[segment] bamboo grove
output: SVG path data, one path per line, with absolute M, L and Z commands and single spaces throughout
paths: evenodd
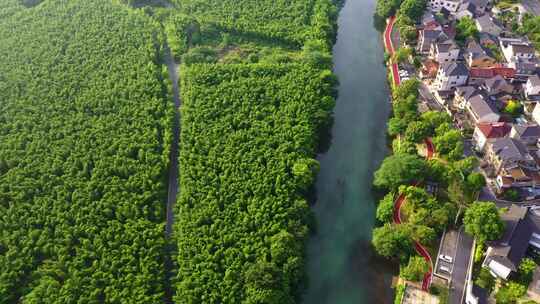
M 16 2 L 1 4 L 10 7 L 9 15 L 0 19 L 0 246 L 0 303 L 158 303 L 163 298 L 163 226 L 167 160 L 170 137 L 170 105 L 165 98 L 158 55 L 160 43 L 157 27 L 141 14 L 107 1 L 71 1 L 45 1 L 38 6 L 27 8 Z
M 337 6 L 330 0 L 259 1 L 171 0 L 165 8 L 155 8 L 168 1 L 89 0 L 0 0 L 0 303 L 161 303 L 168 287 L 172 287 L 174 303 L 298 303 L 305 283 L 304 246 L 313 220 L 306 198 L 316 177 L 318 138 L 330 122 L 335 99 L 336 80 L 331 71 L 331 48 L 336 32 Z M 286 62 L 223 64 L 213 59 L 181 65 L 181 121 L 179 191 L 172 242 L 176 245 L 172 282 L 166 282 L 165 264 L 168 242 L 164 234 L 169 154 L 174 114 L 169 83 L 163 58 L 167 41 L 177 41 L 181 53 L 197 47 L 192 36 L 200 23 L 202 30 L 211 27 L 221 35 L 264 41 L 264 46 L 286 47 L 298 53 Z M 205 50 L 217 56 L 219 51 Z

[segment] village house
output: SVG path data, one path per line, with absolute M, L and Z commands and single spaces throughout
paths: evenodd
M 540 78 L 537 74 L 530 76 L 527 81 L 523 86 L 525 97 L 529 100 L 534 100 L 536 101 L 540 100 Z M 540 115 L 537 117 L 540 118 Z
M 506 79 L 499 75 L 497 75 L 493 77 L 485 80 L 481 87 L 483 88 L 486 93 L 490 96 L 501 94 L 514 94 L 515 89 L 513 85 L 507 82 Z
M 492 46 L 498 46 L 499 44 L 497 37 L 492 36 L 486 33 L 480 33 L 479 36 L 479 41 L 481 45 L 485 47 Z
M 510 132 L 512 128 L 511 125 L 503 122 L 497 122 L 495 123 L 481 123 L 477 124 L 474 130 L 473 137 L 473 141 L 475 148 L 479 152 L 483 150 L 487 142 L 498 138 L 502 138 L 507 136 Z
M 476 40 L 472 39 L 468 41 L 467 46 L 465 50 L 465 56 L 464 56 L 469 68 L 490 68 L 496 66 L 497 60 L 490 54 L 476 41 Z
M 444 32 L 440 29 L 423 29 L 419 31 L 419 35 L 417 47 L 418 52 L 425 55 L 430 53 L 431 48 L 432 44 L 449 39 Z
M 431 10 L 436 12 L 440 12 L 443 8 L 451 12 L 456 12 L 458 8 L 461 3 L 461 0 L 428 0 L 428 4 Z
M 532 118 L 535 123 L 540 124 L 540 104 L 538 103 L 537 103 L 534 108 L 534 109 L 532 113 Z
M 495 22 L 492 17 L 488 14 L 483 14 L 485 15 L 480 16 L 475 19 L 475 23 L 477 28 L 479 32 L 484 33 L 485 33 L 498 37 L 503 31 L 502 27 L 495 23 Z
M 492 101 L 488 101 L 481 95 L 475 95 L 469 99 L 467 104 L 466 109 L 471 119 L 474 124 L 483 123 L 492 123 L 500 121 L 500 115 Z
M 510 135 L 510 137 L 519 140 L 525 144 L 531 146 L 536 146 L 540 138 L 540 125 L 533 123 L 535 124 L 528 123 L 530 124 L 515 124 L 512 128 Z
M 468 75 L 468 69 L 463 63 L 459 62 L 453 62 L 449 63 L 442 63 L 439 68 L 434 84 L 435 90 L 440 91 L 447 91 L 459 86 L 465 85 L 467 83 Z
M 535 56 L 535 50 L 526 39 L 520 38 L 500 38 L 500 46 L 504 56 L 507 62 L 511 62 L 515 57 L 525 59 L 533 59 Z
M 483 84 L 486 80 L 494 77 L 499 75 L 506 79 L 511 79 L 515 77 L 515 69 L 504 67 L 497 66 L 492 68 L 471 68 L 469 72 L 469 78 L 468 85 L 474 85 L 479 86 Z
M 536 167 L 536 163 L 533 157 L 529 153 L 525 145 L 519 139 L 509 138 L 498 138 L 492 141 L 488 141 L 485 147 L 486 151 L 486 160 L 491 164 L 492 164 L 496 172 L 500 172 L 504 168 L 512 168 L 515 166 L 525 166 L 532 169 Z
M 459 6 L 455 14 L 456 19 L 460 20 L 460 19 L 468 17 L 469 18 L 473 19 L 476 13 L 476 9 L 475 5 L 469 2 L 465 2 L 460 5 Z
M 460 86 L 455 89 L 454 99 L 453 103 L 458 109 L 465 110 L 468 104 L 470 98 L 481 93 L 481 91 L 475 86 Z
M 467 0 L 467 2 L 471 3 L 476 9 L 476 14 L 480 15 L 486 12 L 488 9 L 492 0 Z
M 432 43 L 430 50 L 430 55 L 429 53 L 430 58 L 440 63 L 449 62 L 454 62 L 458 60 L 460 53 L 460 49 L 457 45 L 453 40 L 445 40 L 447 41 L 436 43 Z
M 508 64 L 507 66 L 515 69 L 517 75 L 530 75 L 536 72 L 536 61 L 535 50 L 533 46 L 525 39 L 521 38 L 500 38 L 500 44 L 504 57 Z
M 509 278 L 510 274 L 517 271 L 522 259 L 525 255 L 529 247 L 540 249 L 540 212 L 534 207 L 530 208 L 512 205 L 506 213 L 502 214 L 501 218 L 505 226 L 505 231 L 502 237 L 498 240 L 489 243 L 489 246 L 486 252 L 486 257 L 483 263 L 483 267 L 487 267 L 493 276 L 506 280 Z

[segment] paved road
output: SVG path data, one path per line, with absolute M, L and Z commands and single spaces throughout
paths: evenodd
M 451 287 L 449 295 L 449 304 L 463 304 L 466 279 L 472 248 L 473 243 L 473 239 L 464 232 L 462 227 L 459 232 L 456 255 L 454 261 L 451 283 Z
M 423 81 L 420 81 L 419 89 L 419 93 L 422 98 L 426 103 L 431 110 L 442 111 L 443 111 L 443 109 L 441 105 L 435 100 L 435 98 L 427 86 Z

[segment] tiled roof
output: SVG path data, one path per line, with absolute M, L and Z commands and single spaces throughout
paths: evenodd
M 520 141 L 516 139 L 512 138 L 498 138 L 492 143 L 493 150 L 498 156 L 502 161 L 509 160 L 527 160 L 533 158 L 529 154 L 527 149 L 524 144 Z
M 498 114 L 497 110 L 496 110 L 494 105 L 490 102 L 486 101 L 481 95 L 477 95 L 472 97 L 469 99 L 470 106 L 473 112 L 475 112 L 477 116 L 481 118 L 491 114 Z
M 459 62 L 453 62 L 451 63 L 447 63 L 442 65 L 441 67 L 447 76 L 467 76 L 468 74 L 468 70 L 466 66 L 463 63 Z
M 501 138 L 506 136 L 510 133 L 511 129 L 510 125 L 503 122 L 499 122 L 497 123 L 481 123 L 477 125 L 478 128 L 486 138 L 490 139 L 497 138 Z
M 540 126 L 535 124 L 529 124 L 527 125 L 514 125 L 514 129 L 517 134 L 521 137 L 539 137 L 540 139 Z

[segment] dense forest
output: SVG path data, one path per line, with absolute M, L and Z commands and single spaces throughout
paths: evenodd
M 0 303 L 163 303 L 168 285 L 173 285 L 175 303 L 297 303 L 304 285 L 304 246 L 312 221 L 306 197 L 319 169 L 315 159 L 319 134 L 329 125 L 335 100 L 336 79 L 331 72 L 331 48 L 336 32 L 337 7 L 331 0 L 241 1 L 192 0 L 188 1 L 74 0 L 0 0 L 0 218 Z M 175 280 L 167 282 L 165 263 L 168 243 L 164 233 L 168 167 L 174 112 L 164 59 L 167 45 L 182 64 L 182 110 L 180 149 L 180 194 L 177 205 L 173 243 L 178 244 L 173 269 Z
M 180 167 L 181 195 L 179 200 L 177 230 L 179 271 L 176 303 L 293 303 L 303 276 L 303 242 L 307 237 L 310 212 L 304 196 L 314 179 L 319 164 L 313 159 L 319 130 L 327 123 L 333 104 L 333 77 L 330 71 L 321 71 L 308 66 L 197 65 L 186 70 L 182 77 L 183 99 Z
M 108 1 L 46 1 L 28 9 L 17 1 L 3 1 L 0 29 L 0 303 L 159 303 L 163 296 L 164 203 L 166 190 L 165 172 L 167 168 L 171 109 L 167 100 L 158 55 L 162 44 L 157 25 L 139 13 Z
M 307 39 L 327 39 L 327 34 L 331 34 L 335 29 L 335 24 L 332 16 L 337 13 L 331 0 L 299 0 L 285 1 L 263 0 L 172 0 L 184 14 L 195 17 L 202 23 L 213 24 L 224 30 L 240 35 L 260 37 L 279 42 L 292 44 L 301 47 Z

